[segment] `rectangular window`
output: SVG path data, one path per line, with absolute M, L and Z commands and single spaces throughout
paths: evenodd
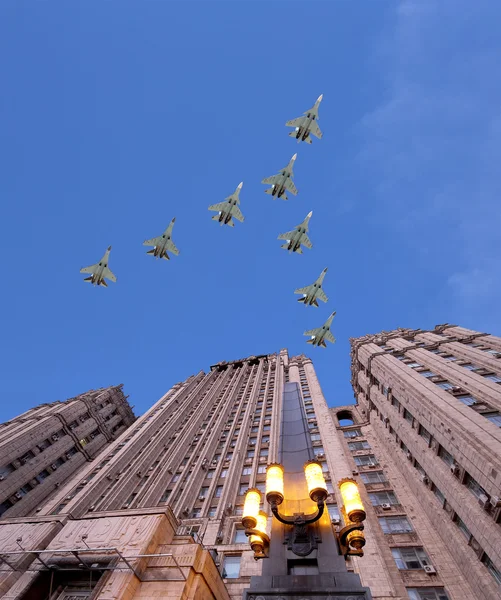
M 202 498 L 206 498 L 209 490 L 209 488 L 208 486 L 204 486 L 200 488 L 199 497 Z
M 252 468 L 250 467 L 244 467 L 242 471 L 242 475 L 244 476 L 246 475 L 250 475 L 252 471 Z
M 427 378 L 435 377 L 436 375 L 436 374 L 429 370 L 424 370 L 426 371 L 420 371 L 419 374 L 420 374 Z
M 422 548 L 416 547 L 410 547 L 406 548 L 392 548 L 391 551 L 399 570 L 412 570 L 423 569 L 423 567 L 430 564 L 428 557 Z
M 363 455 L 361 456 L 355 456 L 354 459 L 357 466 L 365 466 L 376 465 L 379 463 L 374 455 Z
M 421 424 L 419 427 L 419 435 L 425 439 L 428 444 L 428 446 L 431 442 L 431 435 Z
M 484 375 L 485 378 L 497 383 L 501 382 L 501 377 L 500 377 L 497 375 L 494 374 Z
M 220 478 L 225 478 L 227 475 L 228 471 L 227 469 L 223 469 L 220 474 Z
M 501 585 L 501 571 L 495 567 L 490 558 L 485 554 L 483 555 L 482 561 L 499 585 Z
M 260 474 L 265 474 L 267 469 L 266 465 L 259 465 L 258 468 L 257 473 Z
M 228 452 L 226 456 L 226 459 L 224 460 L 228 461 L 232 459 L 233 454 L 232 452 Z
M 438 487 L 435 485 L 433 485 L 433 492 L 438 500 L 443 507 L 445 501 L 445 497 Z
M 407 588 L 407 592 L 410 600 L 449 600 L 449 597 L 443 588 L 426 588 Z
M 180 474 L 176 473 L 173 477 L 172 476 L 171 483 L 175 483 L 179 480 Z
M 263 431 L 270 431 L 271 427 L 270 425 L 264 425 L 263 427 Z
M 237 556 L 224 556 L 223 562 L 222 577 L 229 579 L 235 579 L 239 577 L 240 569 L 241 555 Z
M 501 427 L 501 413 L 497 412 L 493 412 L 491 413 L 484 413 L 483 416 L 487 418 L 490 421 L 499 427 Z
M 472 406 L 476 404 L 477 402 L 473 396 L 469 395 L 463 395 L 459 396 L 455 397 L 464 404 L 468 406 Z
M 246 483 L 240 485 L 238 493 L 239 496 L 244 496 L 249 488 L 249 485 Z
M 467 487 L 472 493 L 474 495 L 479 499 L 481 495 L 487 496 L 486 492 L 471 475 L 467 474 L 464 482 Z
M 253 458 L 255 455 L 255 450 L 248 450 L 246 454 L 246 458 Z
M 392 406 L 393 406 L 399 410 L 400 410 L 400 403 L 396 398 L 392 396 L 391 402 Z
M 224 486 L 221 485 L 217 486 L 215 492 L 214 497 L 216 497 L 216 498 L 220 497 L 222 493 L 223 487 Z
M 210 479 L 213 478 L 214 474 L 214 469 L 212 469 L 208 471 L 206 475 L 206 478 Z
M 371 502 L 373 506 L 379 506 L 383 504 L 387 504 L 394 505 L 398 504 L 398 501 L 394 492 L 388 491 L 383 491 L 381 492 L 370 492 L 368 495 Z
M 192 509 L 191 514 L 191 518 L 199 518 L 201 515 L 201 508 L 197 507 L 196 507 Z
M 320 454 L 324 454 L 324 448 L 321 446 L 317 447 L 316 447 L 313 449 L 316 456 Z
M 208 517 L 213 518 L 216 516 L 217 508 L 216 506 L 211 506 L 208 511 Z
M 266 486 L 265 482 L 257 482 L 254 487 L 260 491 L 263 495 L 265 492 Z
M 445 390 L 450 389 L 452 389 L 454 386 L 450 382 L 446 381 L 442 381 L 436 383 L 437 386 Z
M 343 434 L 345 438 L 351 438 L 360 437 L 362 434 L 361 430 L 357 429 L 352 429 L 354 430 L 347 430 L 343 431 Z
M 261 439 L 261 443 L 269 443 L 270 437 L 269 435 L 263 435 Z
M 412 426 L 414 418 L 412 414 L 406 409 L 404 409 L 403 415 L 405 420 L 407 420 Z
M 441 459 L 448 465 L 451 466 L 454 464 L 454 459 L 452 455 L 448 452 L 441 446 L 440 446 L 438 454 Z
M 469 542 L 471 538 L 471 533 L 462 520 L 456 514 L 455 521 L 455 522 L 458 527 L 462 533 L 468 541 Z
M 413 532 L 412 526 L 408 520 L 406 516 L 394 516 L 390 517 L 379 517 L 379 521 L 384 534 L 391 534 L 408 533 Z
M 327 507 L 330 519 L 335 519 L 340 520 L 340 513 L 339 508 L 337 504 L 328 504 Z
M 383 471 L 374 471 L 370 472 L 365 472 L 360 474 L 362 481 L 366 484 L 379 483 L 383 483 L 387 481 L 386 477 Z
M 257 443 L 257 438 L 251 438 L 249 441 L 249 445 L 251 446 L 255 446 Z
M 424 366 L 416 362 L 410 362 L 412 363 L 407 363 L 407 367 L 408 366 L 412 368 L 416 368 Z
M 244 529 L 236 528 L 234 531 L 233 539 L 233 543 L 235 544 L 248 543 L 248 539 L 246 535 L 245 536 L 245 531 Z
M 371 448 L 370 444 L 366 441 L 359 441 L 357 442 L 349 442 L 348 444 L 348 448 L 352 451 L 356 451 L 368 449 L 372 449 Z
M 312 442 L 317 441 L 321 441 L 321 437 L 320 434 L 316 433 L 314 434 L 310 434 L 311 440 Z

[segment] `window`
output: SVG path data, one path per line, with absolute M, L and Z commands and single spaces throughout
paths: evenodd
M 259 427 L 257 426 L 253 426 L 251 429 L 251 433 L 257 433 L 259 431 Z
M 45 469 L 39 473 L 35 478 L 41 483 L 45 478 L 49 476 L 49 472 Z
M 428 378 L 434 377 L 437 375 L 433 373 L 433 372 L 429 370 L 424 370 L 426 371 L 421 371 L 418 373 Z
M 269 435 L 263 435 L 261 439 L 261 443 L 269 443 L 270 437 Z
M 392 396 L 391 402 L 392 406 L 396 407 L 398 411 L 399 409 L 400 411 L 400 403 L 396 398 Z
M 249 542 L 248 541 L 247 537 L 245 534 L 245 530 L 243 529 L 238 529 L 238 528 L 234 530 L 233 541 L 234 544 L 245 543 Z
M 328 504 L 327 506 L 329 517 L 332 519 L 330 520 L 335 519 L 340 520 L 340 515 L 339 508 L 337 504 Z
M 324 454 L 324 448 L 321 446 L 317 447 L 316 447 L 312 450 L 314 450 L 314 453 L 317 457 L 320 454 Z
M 472 406 L 476 404 L 478 402 L 470 395 L 463 395 L 461 396 L 456 396 L 456 398 L 464 404 L 468 406 Z
M 234 515 L 237 516 L 242 516 L 243 514 L 243 505 L 236 505 L 234 511 Z
M 371 447 L 367 441 L 359 441 L 357 442 L 350 442 L 349 441 L 348 446 L 351 451 L 357 451 L 367 449 L 371 449 Z
M 371 492 L 368 494 L 371 502 L 373 506 L 379 506 L 382 504 L 387 504 L 394 505 L 399 503 L 394 492 L 388 491 L 383 491 L 381 492 Z
M 19 458 L 20 462 L 24 465 L 25 464 L 35 456 L 33 452 L 31 451 L 29 451 Z
M 321 437 L 320 434 L 316 433 L 314 434 L 310 434 L 311 440 L 312 442 L 317 441 L 321 441 Z
M 252 468 L 250 467 L 244 467 L 242 471 L 242 475 L 244 476 L 246 475 L 250 475 L 252 471 Z
M 499 375 L 492 374 L 488 374 L 490 375 L 484 375 L 485 379 L 488 379 L 494 382 L 499 383 L 501 382 L 501 377 L 497 376 Z
M 223 564 L 222 577 L 224 578 L 231 579 L 239 577 L 241 557 L 240 555 L 236 556 L 225 556 L 223 560 Z
M 246 483 L 240 485 L 238 493 L 239 496 L 244 496 L 249 488 L 249 485 Z
M 386 477 L 383 471 L 374 471 L 370 472 L 365 472 L 360 474 L 362 481 L 366 484 L 379 483 L 383 483 L 387 481 Z
M 206 478 L 210 479 L 213 478 L 214 474 L 214 469 L 212 469 L 208 471 L 206 475 Z
M 171 483 L 175 483 L 179 480 L 180 474 L 176 473 L 171 480 Z
M 266 485 L 265 482 L 257 482 L 254 487 L 259 490 L 262 494 L 264 494 L 266 489 Z
M 225 460 L 228 461 L 232 459 L 233 454 L 232 452 L 228 452 L 226 456 Z
M 263 427 L 263 431 L 270 431 L 271 427 L 270 425 L 266 425 L 266 423 Z
M 466 475 L 465 484 L 470 491 L 479 499 L 481 495 L 487 496 L 486 492 L 471 475 L 467 474 Z
M 428 444 L 428 446 L 431 442 L 431 435 L 421 424 L 419 427 L 419 432 L 418 430 L 419 435 L 425 439 Z
M 445 501 L 445 497 L 438 487 L 435 485 L 433 485 L 433 492 L 443 507 Z
M 485 417 L 493 423 L 498 426 L 501 427 L 501 413 L 497 412 L 493 412 L 491 413 L 484 413 L 483 416 Z
M 170 496 L 172 491 L 173 490 L 165 490 L 162 496 L 159 501 L 160 502 L 166 502 Z
M 379 522 L 384 534 L 392 534 L 409 533 L 413 531 L 413 529 L 406 516 L 393 516 L 391 517 L 380 517 Z
M 257 443 L 257 438 L 251 438 L 249 441 L 249 445 L 251 446 L 255 446 Z
M 450 389 L 451 389 L 455 386 L 449 382 L 445 381 L 441 381 L 441 382 L 436 383 L 437 386 L 445 390 Z
M 443 588 L 426 588 L 407 588 L 407 592 L 410 600 L 449 600 L 449 597 Z
M 407 420 L 412 426 L 414 418 L 412 414 L 406 409 L 404 409 L 403 415 L 406 421 Z
M 482 561 L 499 585 L 501 585 L 501 571 L 495 567 L 490 558 L 484 553 L 484 557 L 483 555 Z
M 260 450 L 259 456 L 262 457 L 267 457 L 269 453 L 269 449 L 268 448 L 264 448 Z
M 191 518 L 196 518 L 200 517 L 201 513 L 201 508 L 197 507 L 196 507 L 192 509 L 191 514 Z
M 357 466 L 363 466 L 376 465 L 379 463 L 374 455 L 363 455 L 361 456 L 355 456 L 354 459 Z
M 215 492 L 214 497 L 216 497 L 216 498 L 220 497 L 222 493 L 223 487 L 224 486 L 221 485 L 217 486 Z
M 354 429 L 350 430 L 343 431 L 344 438 L 352 438 L 359 437 L 362 435 L 361 430 L 357 429 Z
M 213 506 L 209 508 L 208 513 L 208 517 L 212 518 L 216 516 L 217 508 L 216 506 Z
M 209 487 L 207 486 L 203 486 L 205 487 L 201 487 L 199 494 L 200 497 L 206 498 L 208 493 Z
M 412 363 L 407 363 L 407 367 L 408 366 L 412 368 L 416 368 L 424 366 L 416 362 L 410 362 Z
M 227 469 L 223 469 L 220 474 L 220 478 L 225 478 L 227 475 L 228 471 Z
M 255 450 L 248 450 L 246 454 L 246 458 L 253 458 L 255 455 Z
M 431 564 L 423 548 L 413 547 L 407 548 L 392 548 L 391 551 L 399 570 L 412 570 L 421 569 L 425 566 Z
M 441 446 L 440 446 L 438 454 L 441 459 L 448 465 L 451 466 L 454 464 L 454 459 L 452 455 L 448 452 Z
M 258 474 L 265 474 L 267 469 L 266 465 L 259 465 L 257 471 Z
M 463 534 L 468 541 L 469 542 L 471 538 L 471 533 L 462 520 L 456 514 L 455 521 L 456 524 Z

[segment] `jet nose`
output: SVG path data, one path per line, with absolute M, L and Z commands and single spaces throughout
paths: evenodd
M 323 94 L 322 94 L 318 97 L 317 102 L 318 103 L 320 103 L 321 102 L 323 98 Z
M 292 158 L 291 161 L 295 161 L 297 157 L 297 153 L 295 153 Z
M 310 211 L 307 216 L 308 219 L 312 217 L 313 211 Z
M 241 190 L 243 185 L 243 182 L 241 182 L 237 187 L 238 190 Z
M 171 222 L 174 223 L 176 219 L 175 217 L 174 217 Z
M 107 249 L 108 253 L 110 250 L 111 252 L 112 246 L 109 246 Z

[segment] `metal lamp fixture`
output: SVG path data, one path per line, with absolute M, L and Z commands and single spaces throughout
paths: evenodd
M 366 517 L 366 513 L 360 495 L 356 481 L 350 478 L 346 478 L 339 481 L 339 487 L 344 505 L 341 510 L 345 519 L 346 526 L 337 533 L 337 537 L 341 552 L 345 557 L 353 555 L 358 556 L 363 556 L 363 551 L 362 549 L 365 544 L 365 539 L 363 531 L 364 527 L 362 522 Z
M 254 552 L 254 559 L 268 558 L 267 550 L 269 546 L 270 539 L 266 532 L 267 522 L 267 514 L 260 510 L 261 494 L 257 488 L 250 488 L 246 493 L 242 519 L 242 523 L 245 528 L 245 533 L 249 538 L 249 542 L 251 547 Z

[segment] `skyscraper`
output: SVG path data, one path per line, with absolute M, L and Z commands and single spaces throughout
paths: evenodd
M 62 402 L 56 402 L 40 405 L 0 425 L 0 517 L 23 517 L 37 511 L 43 502 L 51 496 L 57 489 L 97 455 L 105 446 L 114 440 L 136 419 L 120 385 L 88 392 Z
M 449 325 L 441 325 L 430 331 L 401 329 L 352 339 L 352 380 L 357 404 L 330 409 L 345 452 L 359 481 L 368 514 L 366 525 L 367 546 L 364 558 L 354 560 L 364 584 L 371 586 L 374 598 L 392 597 L 433 600 L 498 599 L 501 594 L 501 338 Z

